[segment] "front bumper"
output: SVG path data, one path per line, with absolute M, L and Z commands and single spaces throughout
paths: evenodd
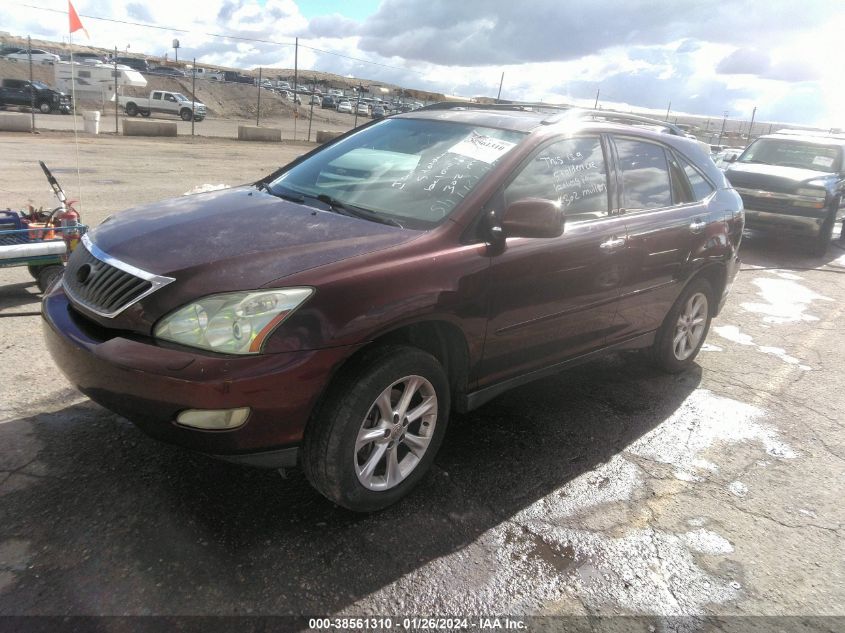
M 746 228 L 760 231 L 776 230 L 780 233 L 816 238 L 820 233 L 826 214 L 819 217 L 809 214 L 793 214 L 785 212 L 775 212 L 758 210 L 745 206 Z
M 60 285 L 45 295 L 42 304 L 43 328 L 48 349 L 59 368 L 80 391 L 96 402 L 134 422 L 145 433 L 162 441 L 229 460 L 269 467 L 291 466 L 296 460 L 296 446 L 300 443 L 312 409 L 336 368 L 355 349 L 347 347 L 319 350 L 237 357 L 196 352 L 180 348 L 159 346 L 152 340 L 102 328 L 75 312 Z M 176 415 L 184 409 L 225 409 L 249 406 L 252 412 L 245 424 L 233 430 L 211 431 L 183 427 L 175 423 Z

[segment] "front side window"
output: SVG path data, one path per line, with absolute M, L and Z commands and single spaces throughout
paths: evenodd
M 321 151 L 286 171 L 269 185 L 270 193 L 287 197 L 323 198 L 358 208 L 410 228 L 427 229 L 439 224 L 478 184 L 501 158 L 513 149 L 524 137 L 524 133 L 459 123 L 422 119 L 387 119 L 368 127 Z
M 799 140 L 768 138 L 761 138 L 752 143 L 738 159 L 739 163 L 757 163 L 800 168 L 830 173 L 837 173 L 842 167 L 842 151 L 840 147 L 804 142 Z
M 667 207 L 672 205 L 672 192 L 669 172 L 665 150 L 660 145 L 631 139 L 615 139 L 620 172 L 622 177 L 623 201 L 622 206 L 628 210 L 632 210 Z
M 609 212 L 607 175 L 602 147 L 599 137 L 581 137 L 562 140 L 552 143 L 539 151 L 505 189 L 505 205 L 524 198 L 537 197 L 559 203 L 566 216 L 567 222 L 594 219 L 607 216 Z

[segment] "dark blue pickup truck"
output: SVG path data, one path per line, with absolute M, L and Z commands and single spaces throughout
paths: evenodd
M 3 79 L 0 83 L 0 108 L 12 106 L 34 106 L 41 112 L 45 114 L 56 112 L 60 112 L 68 115 L 72 109 L 71 96 L 53 89 L 43 82 L 14 79 Z

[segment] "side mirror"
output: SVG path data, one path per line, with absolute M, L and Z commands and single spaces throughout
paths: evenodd
M 731 163 L 733 163 L 737 161 L 738 157 L 735 153 L 730 155 L 726 157 L 726 162 Z
M 560 205 L 547 199 L 537 198 L 525 198 L 512 203 L 507 207 L 501 224 L 502 232 L 505 237 L 550 238 L 559 237 L 563 232 L 565 218 Z

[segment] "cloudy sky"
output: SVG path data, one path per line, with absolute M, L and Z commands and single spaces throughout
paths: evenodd
M 598 89 L 603 104 L 625 104 L 664 111 L 671 100 L 673 111 L 744 118 L 757 106 L 757 119 L 845 127 L 845 80 L 842 63 L 845 3 L 841 0 L 535 0 L 526 3 L 500 0 L 212 0 L 190 3 L 177 0 L 74 0 L 79 14 L 156 25 L 155 29 L 82 17 L 94 45 L 151 54 L 165 54 L 173 37 L 181 39 L 180 57 L 238 67 L 293 66 L 293 37 L 300 37 L 299 67 L 337 73 L 464 96 L 495 96 L 504 71 L 503 98 L 592 104 Z M 66 36 L 67 15 L 26 6 L 66 11 L 66 0 L 0 0 L 0 31 L 58 40 Z M 260 39 L 268 42 L 250 42 L 230 37 Z

